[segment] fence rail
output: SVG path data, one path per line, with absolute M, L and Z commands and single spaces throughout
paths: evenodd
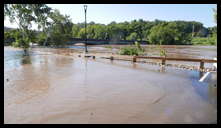
M 116 55 L 118 56 L 112 55 L 110 56 L 106 57 L 108 56 L 103 57 L 105 56 L 99 56 L 99 57 L 108 59 L 113 60 L 123 60 L 128 61 L 137 62 L 137 59 L 157 59 L 162 61 L 162 63 L 160 64 L 165 65 L 166 63 L 166 61 L 182 61 L 195 62 L 199 62 L 200 64 L 200 70 L 204 70 L 204 63 L 217 63 L 217 60 L 211 59 L 204 59 L 188 58 L 179 58 L 163 57 L 159 57 L 143 56 L 124 56 L 120 55 L 122 56 Z M 93 55 L 93 54 L 91 55 L 87 54 L 89 55 L 85 55 L 85 57 L 93 57 L 94 60 L 97 55 Z M 131 60 L 128 60 L 129 59 Z

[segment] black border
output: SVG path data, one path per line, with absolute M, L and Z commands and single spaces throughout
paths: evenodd
M 56 4 L 72 3 L 87 4 L 191 4 L 215 4 L 219 2 L 221 2 L 220 0 L 5 0 L 4 3 L 37 3 L 35 4 L 39 3 Z

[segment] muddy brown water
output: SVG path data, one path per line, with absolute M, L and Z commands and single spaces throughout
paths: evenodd
M 162 71 L 159 66 L 155 65 L 141 64 L 128 62 L 99 59 L 94 60 L 53 54 L 46 54 L 37 52 L 33 52 L 28 56 L 22 56 L 23 52 L 19 49 L 4 47 L 4 123 L 10 124 L 11 123 L 217 123 L 217 98 L 216 77 L 216 73 L 211 73 L 204 82 L 197 82 L 200 78 L 199 72 L 195 71 L 182 70 L 169 67 Z M 212 59 L 216 54 L 216 50 L 204 49 L 206 54 L 207 52 Z M 201 53 L 205 52 L 202 49 Z

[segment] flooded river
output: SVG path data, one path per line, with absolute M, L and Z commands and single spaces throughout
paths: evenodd
M 217 123 L 217 100 L 216 73 L 211 73 L 203 82 L 199 82 L 200 77 L 199 72 L 195 71 L 184 70 L 167 67 L 163 72 L 160 67 L 156 65 L 143 64 L 120 61 L 113 61 L 102 59 L 81 58 L 77 57 L 37 52 L 39 50 L 33 50 L 29 56 L 23 56 L 23 51 L 19 49 L 15 49 L 10 47 L 4 47 L 4 123 L 10 124 L 11 123 Z M 212 58 L 216 56 L 216 50 L 207 49 L 205 48 L 199 53 L 204 53 Z

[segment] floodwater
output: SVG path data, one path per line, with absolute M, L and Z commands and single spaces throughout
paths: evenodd
M 217 90 L 216 83 L 217 77 L 216 73 L 212 73 L 206 78 L 204 82 L 197 82 L 200 78 L 199 72 L 195 71 L 184 70 L 167 67 L 163 71 L 159 66 L 155 65 L 142 64 L 120 61 L 113 61 L 101 59 L 80 58 L 76 57 L 42 53 L 38 52 L 31 52 L 29 56 L 23 56 L 22 50 L 6 47 L 4 49 L 4 123 L 8 124 L 15 123 L 217 123 Z M 217 51 L 212 51 L 215 55 Z

